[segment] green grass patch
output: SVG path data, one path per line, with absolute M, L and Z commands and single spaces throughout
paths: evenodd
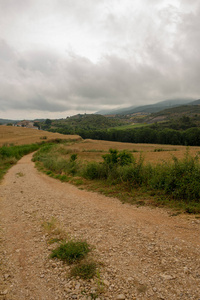
M 96 272 L 97 266 L 95 262 L 83 262 L 85 263 L 80 263 L 80 264 L 73 267 L 70 272 L 71 276 L 75 277 L 79 277 L 84 280 L 93 278 L 96 274 Z
M 72 240 L 61 244 L 55 249 L 52 252 L 50 257 L 53 258 L 58 258 L 68 263 L 69 264 L 79 261 L 84 258 L 90 252 L 90 248 L 87 242 L 85 241 L 74 241 Z
M 138 124 L 131 124 L 118 126 L 114 127 L 111 127 L 107 130 L 109 131 L 114 129 L 115 130 L 120 130 L 133 129 L 137 128 L 150 126 L 150 124 L 140 123 L 136 123 Z

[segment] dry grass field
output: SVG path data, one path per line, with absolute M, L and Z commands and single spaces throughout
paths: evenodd
M 110 148 L 114 149 L 118 149 L 120 151 L 125 149 L 129 151 L 133 152 L 134 157 L 138 158 L 142 154 L 145 162 L 155 163 L 172 160 L 172 157 L 175 156 L 178 158 L 183 158 L 186 152 L 187 148 L 186 146 L 163 145 L 153 144 L 137 144 L 116 142 L 93 140 L 88 139 L 83 141 L 76 143 L 72 145 L 67 145 L 63 147 L 71 149 L 73 153 L 78 153 L 78 158 L 83 160 L 90 161 L 103 161 L 102 155 L 108 152 Z M 189 147 L 189 151 L 192 156 L 194 156 L 200 153 L 200 147 Z
M 30 144 L 43 141 L 47 141 L 58 138 L 60 139 L 73 140 L 81 139 L 80 136 L 76 135 L 64 135 L 57 133 L 53 133 L 45 131 L 27 128 L 20 127 L 8 126 L 1 125 L 0 128 L 0 146 L 12 144 L 17 145 Z
M 56 138 L 70 140 L 79 140 L 75 143 L 63 146 L 64 148 L 73 150 L 71 151 L 78 154 L 78 158 L 82 160 L 91 161 L 102 161 L 102 155 L 108 152 L 110 148 L 114 149 L 131 151 L 137 159 L 142 152 L 145 162 L 155 163 L 160 162 L 171 160 L 174 155 L 178 158 L 183 158 L 187 148 L 186 146 L 165 145 L 149 144 L 138 144 L 115 142 L 107 141 L 91 140 L 89 139 L 85 140 L 81 140 L 80 136 L 76 135 L 64 135 L 57 133 L 53 133 L 45 131 L 26 128 L 9 126 L 0 125 L 0 146 L 5 145 L 17 145 L 30 144 L 43 141 L 49 141 Z M 190 154 L 193 156 L 200 153 L 200 147 L 189 147 Z

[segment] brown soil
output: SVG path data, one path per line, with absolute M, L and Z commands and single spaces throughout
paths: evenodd
M 94 193 L 80 190 L 69 184 L 60 182 L 39 173 L 31 161 L 31 154 L 19 160 L 18 164 L 9 170 L 0 188 L 0 213 L 1 227 L 0 256 L 1 260 L 0 269 L 0 299 L 13 300 L 20 300 L 27 299 L 31 300 L 80 299 L 165 299 L 200 300 L 200 220 L 185 215 L 173 217 L 165 210 L 156 208 L 143 207 L 139 208 L 121 203 L 116 199 L 107 197 Z M 92 258 L 99 262 L 100 276 L 92 280 L 86 281 L 69 277 L 69 272 L 71 267 L 57 260 L 50 259 L 49 254 L 56 245 L 47 243 L 51 235 L 42 225 L 44 221 L 50 221 L 53 216 L 56 221 L 61 234 L 66 233 L 68 237 L 85 239 L 94 246 Z

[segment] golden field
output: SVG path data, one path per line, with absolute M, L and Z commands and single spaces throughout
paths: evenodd
M 74 145 L 69 145 L 63 146 L 67 149 L 71 149 L 73 153 L 78 153 L 78 158 L 82 160 L 89 161 L 103 161 L 102 155 L 108 152 L 110 148 L 114 149 L 131 151 L 133 153 L 134 157 L 139 158 L 141 152 L 145 162 L 155 163 L 172 160 L 172 157 L 175 156 L 178 158 L 183 158 L 187 150 L 186 146 L 167 145 L 149 144 L 140 144 L 126 143 L 106 141 L 92 140 L 87 139 L 73 144 Z M 194 156 L 200 153 L 200 147 L 189 147 L 189 153 Z
M 134 157 L 138 158 L 142 154 L 145 162 L 155 163 L 160 162 L 172 160 L 172 157 L 175 156 L 178 158 L 183 158 L 187 148 L 186 146 L 167 145 L 149 144 L 140 144 L 126 143 L 106 141 L 94 140 L 86 139 L 88 140 L 82 140 L 81 136 L 75 135 L 66 135 L 39 130 L 20 127 L 8 126 L 0 125 L 0 146 L 13 144 L 16 145 L 30 144 L 45 141 L 49 141 L 57 138 L 62 139 L 75 141 L 71 144 L 61 146 L 67 150 L 70 149 L 72 153 L 78 153 L 78 157 L 80 160 L 91 161 L 103 161 L 102 155 L 108 152 L 110 148 L 114 149 L 131 151 L 133 153 Z M 200 153 L 200 147 L 189 147 L 189 151 L 192 156 L 194 156 Z
M 57 133 L 53 133 L 45 131 L 27 128 L 21 127 L 7 126 L 1 125 L 0 128 L 0 146 L 12 144 L 17 145 L 30 144 L 43 141 L 48 141 L 50 140 L 60 138 L 58 139 L 75 140 L 81 139 L 81 137 L 77 135 L 65 135 Z

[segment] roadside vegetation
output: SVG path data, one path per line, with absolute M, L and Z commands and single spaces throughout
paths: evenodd
M 45 146 L 47 147 L 51 147 L 52 145 L 62 143 L 66 143 L 70 141 L 60 139 L 56 138 L 58 139 L 53 139 L 49 141 L 42 141 L 38 143 L 22 145 L 15 145 L 11 144 L 0 147 L 0 180 L 1 180 L 7 171 L 12 165 L 16 164 L 18 160 L 22 158 L 23 156 L 35 151 Z
M 39 168 L 43 170 L 46 174 L 64 181 L 69 181 L 78 185 L 83 185 L 88 186 L 92 182 L 96 189 L 103 192 L 108 195 L 113 195 L 131 203 L 135 203 L 139 205 L 144 204 L 147 202 L 153 205 L 163 205 L 172 207 L 190 213 L 200 213 L 200 164 L 198 155 L 194 156 L 190 154 L 189 149 L 187 149 L 183 158 L 178 158 L 172 155 L 172 160 L 168 161 L 164 161 L 156 164 L 145 162 L 142 152 L 136 158 L 136 153 L 125 150 L 110 149 L 108 153 L 102 155 L 102 161 L 85 161 L 79 158 L 79 153 L 73 153 L 72 149 L 66 148 L 61 145 L 49 145 L 39 150 L 34 156 L 34 160 Z M 145 201 L 145 194 L 148 199 L 148 201 Z M 160 149 L 156 152 L 163 152 Z
M 1 180 L 9 168 L 13 165 L 23 156 L 27 154 L 35 151 L 39 149 L 41 145 L 37 144 L 29 144 L 31 145 L 9 146 L 4 146 L 0 147 L 0 180 Z

